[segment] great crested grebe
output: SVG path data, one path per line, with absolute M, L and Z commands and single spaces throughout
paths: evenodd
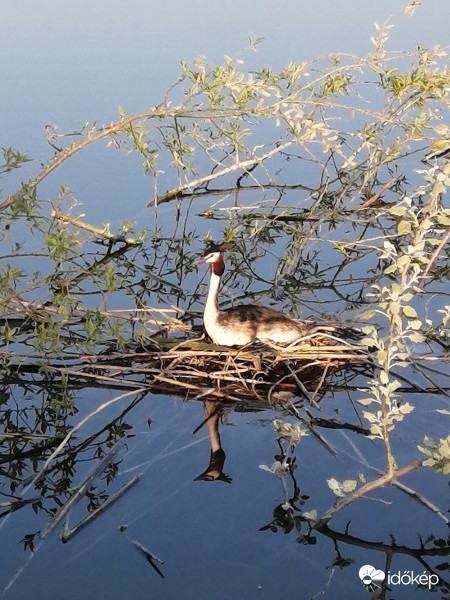
M 196 262 L 199 263 L 208 262 L 211 266 L 211 275 L 210 284 L 204 311 L 204 327 L 214 343 L 226 346 L 236 345 L 240 346 L 257 341 L 270 341 L 283 344 L 296 341 L 308 332 L 309 328 L 293 320 L 281 312 L 270 309 L 253 304 L 242 305 L 222 311 L 218 308 L 218 295 L 221 278 L 225 268 L 222 252 L 230 248 L 231 244 L 211 245 L 205 252 L 204 257 Z

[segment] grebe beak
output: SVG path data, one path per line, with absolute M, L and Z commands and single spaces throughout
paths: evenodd
M 216 262 L 220 257 L 220 251 L 212 251 L 214 252 L 209 252 L 204 255 L 203 257 L 198 260 L 195 261 L 196 264 L 200 264 L 205 262 L 212 263 Z
M 205 256 L 205 257 L 200 258 L 202 259 L 195 260 L 195 264 L 201 264 L 205 262 L 208 257 L 209 256 Z
M 221 258 L 221 253 L 225 250 L 231 249 L 233 245 L 230 243 L 223 243 L 225 244 L 218 245 L 214 244 L 207 249 L 203 257 L 195 261 L 195 264 L 200 264 L 205 262 L 212 263 L 218 262 Z

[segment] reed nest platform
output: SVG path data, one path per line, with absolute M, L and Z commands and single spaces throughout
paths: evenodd
M 91 361 L 92 372 L 113 375 L 124 383 L 137 376 L 143 377 L 153 391 L 173 395 L 183 395 L 187 398 L 195 399 L 208 397 L 230 401 L 255 400 L 264 404 L 272 404 L 288 394 L 305 397 L 312 402 L 326 389 L 328 378 L 338 372 L 356 370 L 361 373 L 361 367 L 369 368 L 371 364 L 368 348 L 355 340 L 346 340 L 328 332 L 319 331 L 308 335 L 287 347 L 258 343 L 239 348 L 230 348 L 209 343 L 203 338 L 192 339 L 154 338 L 149 342 L 149 348 L 141 348 L 139 352 L 120 355 L 85 356 L 82 360 Z
M 111 347 L 96 355 L 81 355 L 76 358 L 56 357 L 38 361 L 36 356 L 3 354 L 3 365 L 8 364 L 6 379 L 13 383 L 33 382 L 44 386 L 64 384 L 74 389 L 87 387 L 121 389 L 137 388 L 192 399 L 208 398 L 233 402 L 256 402 L 264 407 L 281 401 L 289 395 L 305 398 L 314 405 L 326 390 L 329 378 L 337 373 L 359 373 L 370 370 L 371 362 L 368 349 L 357 340 L 345 339 L 336 332 L 315 331 L 287 347 L 260 343 L 238 348 L 230 348 L 209 343 L 203 338 L 192 339 L 154 336 L 142 346 L 134 346 L 127 351 L 119 352 Z

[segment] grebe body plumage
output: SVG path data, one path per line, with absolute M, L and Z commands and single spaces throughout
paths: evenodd
M 202 259 L 198 263 L 206 262 L 211 264 L 211 278 L 204 313 L 204 327 L 214 343 L 226 346 L 241 346 L 257 341 L 269 341 L 282 344 L 292 343 L 302 337 L 307 329 L 281 312 L 254 304 L 242 305 L 222 311 L 218 305 L 218 296 L 221 278 L 225 268 L 222 251 L 229 246 L 225 244 L 221 246 L 213 246 L 208 249 Z

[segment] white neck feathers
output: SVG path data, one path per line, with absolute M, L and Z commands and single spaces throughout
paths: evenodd
M 205 307 L 205 315 L 213 316 L 212 315 L 216 316 L 219 311 L 218 304 L 218 294 L 220 283 L 221 277 L 215 274 L 213 269 L 211 269 L 210 283 L 206 302 Z

